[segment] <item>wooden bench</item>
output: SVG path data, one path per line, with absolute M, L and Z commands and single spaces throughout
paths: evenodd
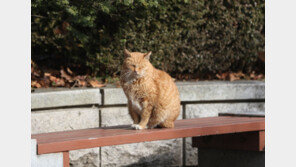
M 42 154 L 63 152 L 63 156 L 64 166 L 69 166 L 69 151 L 73 150 L 116 145 L 132 143 L 179 138 L 189 137 L 193 137 L 193 145 L 198 147 L 209 148 L 216 148 L 237 149 L 250 150 L 263 151 L 265 147 L 265 139 L 264 135 L 265 127 L 265 121 L 264 117 L 229 116 L 225 116 L 189 119 L 179 120 L 175 122 L 175 128 L 171 129 L 158 129 L 136 130 L 131 129 L 129 125 L 108 127 L 58 132 L 38 134 L 32 135 L 32 139 L 37 139 L 37 154 Z

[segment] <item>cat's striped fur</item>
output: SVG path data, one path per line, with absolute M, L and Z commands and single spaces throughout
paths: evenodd
M 180 113 L 180 102 L 179 93 L 177 88 L 172 78 L 165 72 L 157 69 L 153 67 L 149 60 L 151 53 L 130 52 L 126 49 L 124 52 L 125 55 L 125 59 L 123 63 L 120 77 L 121 85 L 128 99 L 128 109 L 131 116 L 134 122 L 135 123 L 131 126 L 135 129 L 155 128 L 158 124 L 160 127 L 173 128 L 174 126 L 174 122 L 177 118 Z

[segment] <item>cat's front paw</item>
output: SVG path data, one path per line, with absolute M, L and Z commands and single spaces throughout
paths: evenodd
M 134 129 L 139 130 L 144 129 L 146 128 L 144 128 L 138 124 L 133 124 L 130 126 Z

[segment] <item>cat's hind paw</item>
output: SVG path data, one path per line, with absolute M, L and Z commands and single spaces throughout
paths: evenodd
M 134 129 L 139 130 L 144 129 L 146 128 L 144 128 L 138 124 L 133 124 L 130 126 Z

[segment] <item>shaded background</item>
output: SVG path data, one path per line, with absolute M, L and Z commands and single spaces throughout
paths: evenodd
M 234 80 L 239 79 L 264 79 L 264 40 L 265 36 L 264 13 L 265 7 L 264 0 L 173 0 L 169 1 L 161 0 L 109 0 L 105 1 L 101 0 L 63 0 L 59 1 L 43 0 L 32 0 L 32 81 L 36 81 L 40 86 L 33 85 L 32 87 L 61 86 L 89 86 L 89 81 L 82 83 L 87 78 L 96 78 L 104 82 L 117 78 L 120 72 L 120 65 L 123 59 L 123 49 L 126 48 L 130 50 L 143 52 L 152 51 L 151 62 L 155 67 L 166 71 L 176 79 L 197 79 L 201 80 L 210 79 Z

